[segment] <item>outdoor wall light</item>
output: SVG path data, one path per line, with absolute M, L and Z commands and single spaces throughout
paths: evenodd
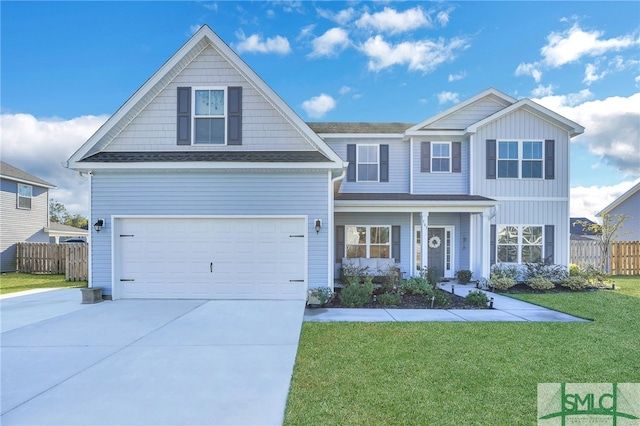
M 99 233 L 102 228 L 103 228 L 104 224 L 104 220 L 99 218 L 93 226 L 95 230 L 95 231 Z
M 317 235 L 320 231 L 322 227 L 322 220 L 320 219 L 316 219 L 315 222 L 315 229 L 317 233 Z

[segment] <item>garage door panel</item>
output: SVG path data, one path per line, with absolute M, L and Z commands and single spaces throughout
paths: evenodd
M 119 297 L 160 298 L 305 298 L 306 278 L 306 221 L 301 218 L 249 218 L 200 219 L 186 218 L 156 219 L 128 219 L 120 219 L 119 234 L 133 236 L 119 237 L 116 243 L 119 275 L 116 279 Z M 126 278 L 125 282 L 118 282 L 118 278 Z

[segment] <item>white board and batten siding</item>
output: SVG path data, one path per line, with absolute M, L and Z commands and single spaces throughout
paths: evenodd
M 241 219 L 245 217 L 256 218 L 256 223 L 269 224 L 259 219 L 292 219 L 291 223 L 296 224 L 298 218 L 304 218 L 307 274 L 304 289 L 328 285 L 328 233 L 330 221 L 328 215 L 327 196 L 330 184 L 329 174 L 325 172 L 245 172 L 241 173 L 225 172 L 175 172 L 96 172 L 92 179 L 92 217 L 107 219 L 107 224 L 101 233 L 94 235 L 92 243 L 93 268 L 91 277 L 93 286 L 102 287 L 105 294 L 111 294 L 112 284 L 115 280 L 114 272 L 119 260 L 111 257 L 112 246 L 116 249 L 116 241 L 110 240 L 117 230 L 113 229 L 112 218 L 163 218 L 171 219 L 184 218 L 188 223 L 190 218 L 198 217 L 211 219 L 206 227 L 216 227 L 214 219 Z M 323 227 L 320 233 L 316 233 L 314 226 L 315 219 L 322 219 Z M 236 227 L 239 222 L 226 223 Z M 171 230 L 178 222 L 171 222 Z M 238 250 L 248 249 L 246 245 Z

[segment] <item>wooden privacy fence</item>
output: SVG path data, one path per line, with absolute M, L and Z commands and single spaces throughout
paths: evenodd
M 18 272 L 52 274 L 65 274 L 66 281 L 87 281 L 87 274 L 88 243 L 64 243 L 60 244 L 52 243 L 28 243 L 24 242 L 17 244 L 17 268 Z
M 635 241 L 631 242 L 615 242 L 611 243 L 609 257 L 609 272 L 613 275 L 640 275 L 640 241 Z M 570 262 L 583 267 L 592 266 L 596 268 L 600 268 L 602 257 L 599 241 L 575 240 L 570 242 Z

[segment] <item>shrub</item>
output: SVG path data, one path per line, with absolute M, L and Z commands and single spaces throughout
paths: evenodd
M 542 277 L 553 282 L 558 282 L 567 277 L 568 273 L 567 269 L 562 265 L 550 264 L 543 262 L 538 262 L 534 263 L 525 263 L 524 280 L 527 281 L 535 277 Z
M 402 283 L 401 288 L 407 294 L 419 295 L 426 294 L 432 291 L 433 287 L 426 278 L 422 277 L 410 277 Z
M 354 284 L 358 284 L 362 282 L 368 275 L 369 267 L 362 267 L 356 266 L 351 263 L 347 263 L 342 266 L 341 271 L 341 279 L 342 283 L 346 286 L 350 286 Z
M 491 268 L 491 272 L 490 279 L 497 278 L 509 278 L 514 281 L 517 281 L 519 276 L 519 270 L 514 266 L 507 266 L 500 264 L 496 264 Z
M 459 270 L 457 271 L 456 272 L 456 276 L 459 284 L 466 284 L 470 282 L 472 277 L 472 271 L 468 270 Z
M 588 281 L 584 277 L 578 276 L 570 276 L 561 281 L 560 285 L 571 290 L 582 290 L 588 287 L 589 285 Z
M 489 281 L 489 285 L 495 289 L 503 291 L 508 289 L 516 285 L 515 279 L 508 277 L 491 277 Z
M 377 296 L 377 300 L 380 305 L 385 306 L 393 306 L 400 305 L 402 301 L 402 297 L 400 294 L 390 293 L 384 293 Z
M 436 268 L 432 267 L 428 267 L 420 270 L 420 276 L 425 279 L 433 286 L 434 286 L 438 283 L 439 279 L 439 274 Z
M 331 300 L 334 296 L 334 292 L 330 288 L 326 287 L 319 287 L 308 291 L 309 297 L 310 299 L 313 298 L 317 299 L 318 303 L 323 306 Z
M 489 300 L 487 296 L 484 292 L 477 290 L 471 290 L 465 298 L 465 302 L 470 305 L 474 306 L 483 307 L 487 307 Z
M 526 281 L 526 284 L 531 288 L 535 290 L 549 290 L 555 288 L 555 286 L 552 281 L 543 276 L 534 276 Z
M 579 265 L 575 264 L 570 264 L 569 267 L 569 276 L 577 276 L 582 274 L 583 273 L 582 269 Z
M 350 307 L 361 307 L 370 302 L 374 290 L 374 286 L 371 281 L 371 279 L 367 279 L 362 283 L 354 284 L 344 287 L 339 294 L 340 302 L 344 305 Z
M 389 290 L 394 289 L 397 287 L 400 275 L 400 269 L 394 265 L 390 265 L 387 267 L 379 269 L 377 275 L 382 275 L 382 280 L 381 285 L 385 290 Z
M 442 307 L 446 307 L 450 305 L 451 303 L 451 298 L 450 294 L 440 290 L 436 290 L 433 292 L 434 302 L 434 306 Z M 429 299 L 429 303 L 431 299 L 428 295 Z

